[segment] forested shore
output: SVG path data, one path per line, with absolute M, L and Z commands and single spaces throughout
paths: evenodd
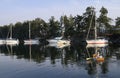
M 64 38 L 68 39 L 69 38 L 76 35 L 76 34 L 80 35 L 84 33 L 85 34 L 87 33 L 90 23 L 91 16 L 90 12 L 93 7 L 87 7 L 84 13 L 81 15 L 72 16 L 72 15 L 69 16 L 65 15 L 61 16 L 59 20 L 56 20 L 54 16 L 51 16 L 51 17 L 48 22 L 47 22 L 41 18 L 36 18 L 33 20 L 29 20 L 22 22 L 18 22 L 14 24 L 12 24 L 12 23 L 8 25 L 0 26 L 0 38 L 5 38 L 9 37 L 10 27 L 11 26 L 12 26 L 12 30 L 13 38 L 16 38 L 20 40 L 28 39 L 29 37 L 29 22 L 31 25 L 31 38 L 47 38 L 45 39 L 51 38 L 55 38 L 53 37 L 64 35 Z M 100 35 L 106 35 L 113 34 L 117 33 L 117 35 L 120 31 L 113 31 L 120 28 L 120 16 L 116 17 L 115 22 L 115 26 L 111 25 L 111 23 L 113 19 L 109 17 L 108 16 L 109 11 L 106 8 L 102 7 L 101 7 L 100 11 L 99 9 L 100 15 L 96 17 L 96 20 L 98 24 L 98 25 L 97 29 L 100 31 L 98 31 Z M 84 22 L 83 19 L 87 13 L 88 16 L 84 19 Z M 64 33 L 61 32 L 65 31 L 64 32 Z

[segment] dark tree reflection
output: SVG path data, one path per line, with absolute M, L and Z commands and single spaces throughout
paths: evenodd
M 2 45 L 4 46 L 0 46 L 0 53 L 4 54 L 6 56 L 10 56 L 14 57 L 15 55 L 16 59 L 24 59 L 29 61 L 30 60 L 37 63 L 43 63 L 47 61 L 45 60 L 50 60 L 47 62 L 51 62 L 49 64 L 53 65 L 57 65 L 58 61 L 60 65 L 67 67 L 71 65 L 74 65 L 78 67 L 83 67 L 87 71 L 89 75 L 94 75 L 99 71 L 96 69 L 100 69 L 100 72 L 103 74 L 105 74 L 109 72 L 109 63 L 110 61 L 108 60 L 112 59 L 112 56 L 116 57 L 116 60 L 120 60 L 120 48 L 118 47 L 111 46 L 103 47 L 98 47 L 97 49 L 94 47 L 78 46 L 70 46 L 62 48 L 58 48 L 46 46 L 36 45 L 20 45 L 14 46 L 8 45 L 8 46 L 6 45 Z M 96 50 L 100 52 L 100 53 L 105 59 L 105 61 L 101 63 L 100 61 L 100 63 L 95 61 L 94 59 L 90 60 L 86 60 L 86 58 L 90 58 L 93 57 L 93 53 L 94 54 Z

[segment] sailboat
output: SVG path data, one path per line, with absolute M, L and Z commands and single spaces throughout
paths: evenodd
M 54 39 L 50 39 L 46 40 L 50 43 L 47 45 L 52 46 L 56 46 L 54 47 L 58 46 L 61 47 L 65 46 L 69 46 L 70 45 L 70 41 L 68 40 L 63 39 L 65 29 L 64 24 L 61 23 L 62 31 L 62 36 L 53 38 Z
M 70 44 L 70 41 L 69 40 L 65 40 L 61 38 L 63 37 L 56 37 L 53 39 L 46 40 L 49 42 L 48 46 L 50 46 L 60 48 L 67 46 L 71 45 Z
M 94 25 L 95 35 L 94 33 L 95 37 L 95 38 L 90 40 L 88 39 L 88 35 L 89 35 L 92 24 L 93 18 L 95 16 L 95 12 L 93 8 L 92 16 L 89 29 L 88 32 L 86 40 L 87 44 L 107 44 L 108 43 L 108 39 L 107 41 L 106 39 L 101 37 L 102 38 L 98 37 L 97 36 L 97 31 L 96 22 L 96 18 L 95 21 L 95 27 Z
M 53 39 L 48 40 L 49 44 L 47 46 L 59 48 L 62 48 L 70 45 L 70 41 L 66 40 L 63 40 L 62 37 L 56 37 Z
M 14 38 L 12 38 L 12 24 L 10 27 L 10 37 L 5 40 L 5 44 L 8 45 L 15 45 L 19 44 L 19 40 Z
M 56 43 L 61 44 L 59 43 L 64 44 L 65 44 L 69 42 L 70 41 L 62 39 L 62 37 L 55 37 L 54 39 L 50 39 L 48 40 L 49 44 L 56 44 L 54 43 L 58 44 Z
M 28 45 L 35 44 L 39 44 L 39 40 L 37 39 L 31 39 L 31 26 L 29 21 L 29 39 L 25 40 L 24 41 L 24 45 Z

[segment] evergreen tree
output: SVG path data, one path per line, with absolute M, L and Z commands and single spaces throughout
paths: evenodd
M 118 17 L 114 20 L 116 20 L 115 25 L 116 27 L 120 27 L 120 17 Z

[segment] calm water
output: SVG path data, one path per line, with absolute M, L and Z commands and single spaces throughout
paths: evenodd
M 32 45 L 31 46 L 27 45 L 27 46 L 20 45 L 18 46 L 0 46 L 0 78 L 120 78 L 120 47 L 107 46 L 103 47 L 96 48 L 94 47 L 89 47 L 87 48 L 82 46 L 76 47 L 70 47 L 70 46 L 63 48 L 58 48 L 46 46 Z M 102 62 L 90 61 L 86 61 L 86 58 L 90 57 L 94 54 L 96 50 L 100 52 L 100 54 L 104 56 L 105 57 L 105 61 L 101 63 Z

